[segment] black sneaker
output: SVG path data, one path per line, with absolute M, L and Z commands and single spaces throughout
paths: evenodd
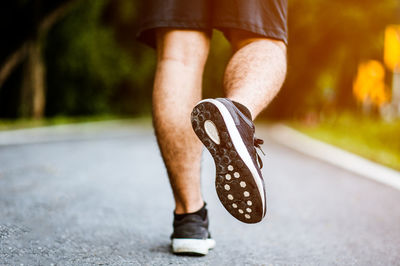
M 256 223 L 261 221 L 266 213 L 266 201 L 264 183 L 260 169 L 262 166 L 262 162 L 256 151 L 255 147 L 259 148 L 263 141 L 254 137 L 255 129 L 250 112 L 245 106 L 225 98 L 219 98 L 215 99 L 206 99 L 199 102 L 193 109 L 191 119 L 194 131 L 212 155 L 216 166 L 216 179 L 215 183 L 218 196 L 222 204 L 229 213 L 239 220 L 246 223 Z
M 174 220 L 173 225 L 174 231 L 171 236 L 171 240 L 172 252 L 176 254 L 195 255 L 206 255 L 210 249 L 214 248 L 216 243 L 212 238 L 208 230 L 208 226 L 209 224 L 207 211 L 205 204 L 200 210 L 194 213 L 184 214 L 178 215 L 174 213 Z

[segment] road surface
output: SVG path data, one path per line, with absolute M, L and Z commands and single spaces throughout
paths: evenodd
M 265 129 L 259 131 L 266 142 L 263 146 L 266 153 L 263 171 L 266 179 L 268 203 L 268 217 L 261 223 L 254 225 L 243 224 L 230 216 L 218 201 L 214 186 L 214 167 L 208 151 L 204 152 L 202 175 L 203 194 L 208 204 L 212 234 L 217 243 L 217 247 L 204 257 L 175 256 L 170 253 L 169 238 L 172 228 L 173 199 L 151 126 L 117 122 L 74 127 L 70 130 L 44 130 L 38 139 L 35 131 L 20 132 L 19 137 L 26 140 L 8 145 L 0 145 L 0 265 L 396 265 L 400 265 L 400 192 L 293 151 L 266 139 Z

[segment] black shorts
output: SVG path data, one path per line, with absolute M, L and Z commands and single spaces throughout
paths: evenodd
M 210 31 L 217 28 L 223 32 L 227 29 L 239 29 L 244 30 L 273 39 L 281 40 L 287 44 L 287 0 L 144 0 L 142 3 L 141 20 L 137 36 L 138 40 L 144 42 L 152 47 L 156 46 L 154 29 L 162 27 L 167 27 L 185 29 L 196 29 Z

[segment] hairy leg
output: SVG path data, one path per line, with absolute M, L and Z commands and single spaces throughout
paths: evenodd
M 194 106 L 201 98 L 202 76 L 205 63 L 208 55 L 210 40 L 209 34 L 201 31 L 168 29 L 157 29 L 157 66 L 153 94 L 153 121 L 158 142 L 164 162 L 166 166 L 175 201 L 175 210 L 176 214 L 195 212 L 203 206 L 200 184 L 200 164 L 202 147 L 201 143 L 195 135 L 191 127 L 190 114 Z
M 262 37 L 246 31 L 231 29 L 228 35 L 234 51 L 234 54 L 227 66 L 224 77 L 224 90 L 226 97 L 245 105 L 251 112 L 253 119 L 268 105 L 280 89 L 284 81 L 286 73 L 286 46 L 283 42 Z

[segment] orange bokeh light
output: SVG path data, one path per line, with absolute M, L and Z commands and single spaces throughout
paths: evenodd
M 357 100 L 362 103 L 369 102 L 374 105 L 380 106 L 389 101 L 389 96 L 385 88 L 385 73 L 384 66 L 378 61 L 374 60 L 370 60 L 360 64 L 358 68 L 358 73 L 353 85 L 353 92 Z
M 400 25 L 391 25 L 387 26 L 385 31 L 384 52 L 384 61 L 386 65 L 391 71 L 396 72 L 400 72 Z

